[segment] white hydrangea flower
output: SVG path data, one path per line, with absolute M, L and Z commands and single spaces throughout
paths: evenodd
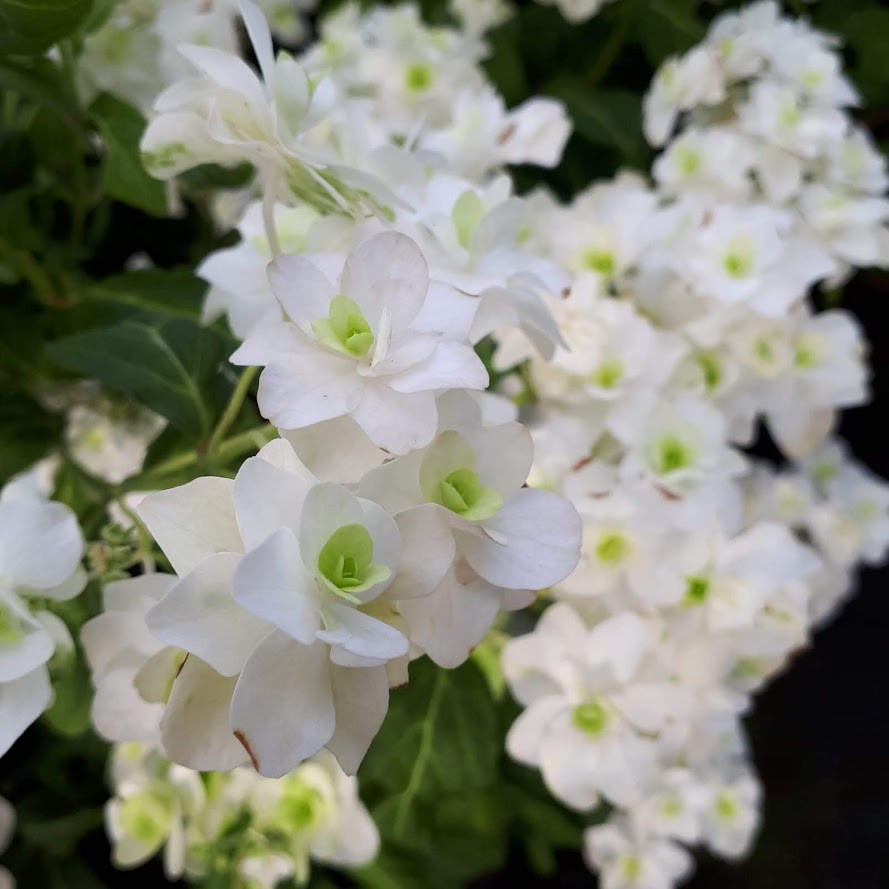
M 458 296 L 430 283 L 426 263 L 417 245 L 398 233 L 382 233 L 364 241 L 348 256 L 338 277 L 326 275 L 319 266 L 302 257 L 279 257 L 270 269 L 273 290 L 288 320 L 256 328 L 232 358 L 235 363 L 266 365 L 260 380 L 259 401 L 261 413 L 282 429 L 297 429 L 341 416 L 352 416 L 374 443 L 396 454 L 426 445 L 435 433 L 437 418 L 434 391 L 452 388 L 482 389 L 487 383 L 487 372 L 459 329 Z
M 649 628 L 637 614 L 622 611 L 589 629 L 569 605 L 561 603 L 549 607 L 532 634 L 508 642 L 503 652 L 503 669 L 514 695 L 527 706 L 507 735 L 507 749 L 513 759 L 540 768 L 546 785 L 560 800 L 579 810 L 593 807 L 601 794 L 616 805 L 629 805 L 641 797 L 644 779 L 655 763 L 656 747 L 649 735 L 655 734 L 669 716 L 685 707 L 682 692 L 664 679 L 652 681 L 644 678 L 643 661 L 649 643 Z
M 674 889 L 693 869 L 692 858 L 682 846 L 671 841 L 638 833 L 629 826 L 616 819 L 600 826 L 591 828 L 585 832 L 584 843 L 585 856 L 591 865 L 601 873 L 603 889 Z
M 543 5 L 555 5 L 568 22 L 581 23 L 595 16 L 605 5 L 614 0 L 537 0 Z
M 103 612 L 85 623 L 81 631 L 81 640 L 91 671 L 95 691 L 91 711 L 92 723 L 98 734 L 112 742 L 137 742 L 156 745 L 160 743 L 159 724 L 172 682 L 185 658 L 185 653 L 165 645 L 150 634 L 144 616 L 169 590 L 176 578 L 171 574 L 147 574 L 137 577 L 109 583 L 103 589 Z
M 55 616 L 44 610 L 31 611 L 29 599 L 65 601 L 79 594 L 86 583 L 86 577 L 79 565 L 85 546 L 75 516 L 67 507 L 36 496 L 0 497 L 0 757 L 4 754 L 24 731 L 52 702 L 52 690 L 46 665 L 56 648 L 60 632 L 67 636 L 64 626 Z
M 251 162 L 258 169 L 267 202 L 279 197 L 309 204 L 327 212 L 353 214 L 380 209 L 381 186 L 371 177 L 340 166 L 323 140 L 312 139 L 312 132 L 324 121 L 334 97 L 330 88 L 314 81 L 292 57 L 282 52 L 275 58 L 268 25 L 261 11 L 248 0 L 243 0 L 241 10 L 262 74 L 261 79 L 239 57 L 210 46 L 184 45 L 179 49 L 198 74 L 175 83 L 155 100 L 155 113 L 141 141 L 144 165 L 153 174 L 166 180 L 199 164 Z
M 743 857 L 749 848 L 759 824 L 759 804 L 761 789 L 758 781 L 751 775 L 744 775 L 733 781 L 714 782 L 709 803 L 703 811 L 703 831 L 706 844 L 721 856 L 734 859 Z

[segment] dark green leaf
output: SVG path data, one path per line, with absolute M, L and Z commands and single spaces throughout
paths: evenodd
M 213 413 L 208 404 L 207 390 L 226 352 L 225 340 L 213 330 L 185 320 L 170 320 L 154 324 L 126 321 L 108 328 L 96 329 L 68 337 L 51 344 L 47 350 L 48 357 L 67 369 L 86 375 L 133 396 L 188 434 L 203 438 L 209 431 Z
M 75 297 L 82 302 L 110 303 L 114 305 L 186 320 L 199 321 L 201 316 L 201 308 L 207 284 L 186 269 L 144 269 L 113 276 L 92 284 L 85 285 L 76 292 Z
M 468 662 L 456 670 L 443 670 L 425 658 L 411 666 L 410 684 L 392 693 L 388 715 L 361 769 L 361 777 L 382 787 L 388 796 L 398 796 L 394 819 L 396 831 L 404 830 L 410 821 L 411 807 L 420 799 L 483 788 L 493 780 L 499 747 L 493 703 L 483 675 L 475 664 Z
M 147 122 L 135 108 L 108 94 L 103 94 L 90 106 L 90 112 L 102 134 L 107 151 L 103 171 L 103 184 L 109 195 L 122 202 L 141 209 L 154 216 L 165 216 L 167 209 L 166 200 L 163 184 L 149 175 L 142 164 L 139 146 Z
M 85 19 L 91 10 L 92 0 L 0 0 L 0 25 L 3 29 L 0 33 L 0 48 L 12 53 L 32 53 L 41 52 L 63 37 L 73 32 Z
M 0 393 L 0 485 L 11 476 L 26 469 L 35 462 L 48 454 L 59 441 L 62 424 L 60 418 L 44 411 L 40 404 L 21 393 Z
M 685 52 L 704 37 L 705 27 L 697 15 L 698 0 L 648 0 L 635 5 L 633 30 L 652 65 L 658 67 L 668 56 Z
M 641 128 L 641 96 L 631 91 L 587 88 L 580 79 L 560 79 L 550 85 L 549 92 L 564 101 L 572 118 L 578 135 L 591 143 L 613 147 L 619 154 L 623 163 L 631 166 L 644 167 L 648 154 L 648 149 Z

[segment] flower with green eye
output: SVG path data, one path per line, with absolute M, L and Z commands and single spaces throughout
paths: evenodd
M 330 348 L 356 358 L 361 358 L 368 355 L 374 344 L 374 336 L 371 328 L 358 304 L 347 296 L 339 295 L 331 299 L 328 317 L 312 320 L 311 326 L 318 342 Z
M 376 584 L 386 580 L 391 576 L 391 569 L 386 565 L 372 563 L 373 553 L 373 541 L 367 529 L 361 524 L 349 524 L 341 527 L 332 534 L 318 555 L 318 576 L 324 585 L 335 594 L 349 601 L 356 602 L 355 594 L 365 591 Z

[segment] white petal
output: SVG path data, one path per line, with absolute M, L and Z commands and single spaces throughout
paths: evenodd
M 540 761 L 540 748 L 547 729 L 556 716 L 567 708 L 566 700 L 559 696 L 554 695 L 540 698 L 532 703 L 522 712 L 509 729 L 506 739 L 506 750 L 512 758 L 528 766 L 537 767 Z
M 176 763 L 198 771 L 228 771 L 247 762 L 247 755 L 232 733 L 229 722 L 229 713 L 236 680 L 221 676 L 194 656 L 188 656 L 174 684 L 160 725 L 165 754 Z
M 0 645 L 0 683 L 18 680 L 34 671 L 49 660 L 56 646 L 54 639 L 46 627 L 29 612 L 15 596 L 3 596 L 0 591 L 0 607 L 4 608 L 19 626 L 22 635 L 15 641 Z
M 300 459 L 319 480 L 348 484 L 358 482 L 364 474 L 384 461 L 387 454 L 372 443 L 355 421 L 349 415 L 317 423 L 304 429 L 286 431 L 282 433 L 286 439 L 293 447 Z
M 305 257 L 290 255 L 280 255 L 269 267 L 268 274 L 273 292 L 287 315 L 297 324 L 327 318 L 330 310 L 330 302 L 336 294 L 334 286 L 314 264 Z
M 163 642 L 194 654 L 223 676 L 234 676 L 241 670 L 247 657 L 260 640 L 271 630 L 270 625 L 241 608 L 233 599 L 233 582 L 235 569 L 242 557 L 231 553 L 221 553 L 206 560 L 176 584 L 163 599 L 147 613 L 146 621 L 153 634 Z
M 274 70 L 274 58 L 271 34 L 265 16 L 258 6 L 249 0 L 239 0 L 239 10 L 264 79 L 267 83 L 272 79 Z
M 106 740 L 113 742 L 129 742 L 154 743 L 160 741 L 159 725 L 164 711 L 164 705 L 144 701 L 135 686 L 133 670 L 123 669 L 106 674 L 97 687 L 91 710 L 92 723 L 97 733 Z
M 240 468 L 234 481 L 233 498 L 240 534 L 246 551 L 256 547 L 283 526 L 298 533 L 300 515 L 306 495 L 315 481 L 313 476 L 305 469 L 302 478 L 283 470 L 258 455 L 246 460 Z
M 417 449 L 368 471 L 360 480 L 357 491 L 359 495 L 378 503 L 393 514 L 422 504 L 425 499 L 419 484 L 420 467 L 424 457 L 424 450 Z
M 426 651 L 430 658 L 441 667 L 454 668 L 466 661 L 474 647 L 480 643 L 490 628 L 499 610 L 501 591 L 481 579 L 463 563 L 459 563 L 446 576 L 432 595 L 421 599 L 401 600 L 398 608 L 408 623 L 411 642 Z
M 426 445 L 431 441 L 435 434 L 437 423 L 437 413 L 434 395 L 431 391 L 406 394 L 395 392 L 383 382 L 367 379 L 360 393 L 360 398 L 351 411 L 353 418 L 375 444 L 393 454 L 403 454 Z
M 297 541 L 290 528 L 281 528 L 258 547 L 243 557 L 234 574 L 234 597 L 237 603 L 252 614 L 272 624 L 291 637 L 307 645 L 312 644 L 321 626 L 315 578 L 304 566 L 301 560 Z
M 334 601 L 330 598 L 324 603 L 323 610 L 325 629 L 317 633 L 317 637 L 326 643 L 337 646 L 362 657 L 384 660 L 400 657 L 407 653 L 409 648 L 408 640 L 400 631 L 388 624 L 372 616 L 360 611 L 348 603 Z
M 19 737 L 44 711 L 49 705 L 52 699 L 52 690 L 46 668 L 41 667 L 11 682 L 0 682 L 0 758 L 4 755 Z
M 273 360 L 262 372 L 258 393 L 258 405 L 263 416 L 282 429 L 297 429 L 349 413 L 351 404 L 360 396 L 363 384 L 355 369 L 355 361 L 329 352 L 307 340 L 298 350 L 291 350 L 286 357 Z
M 474 446 L 475 458 L 475 469 L 483 485 L 495 489 L 505 498 L 510 497 L 521 488 L 527 479 L 533 458 L 533 444 L 527 428 L 518 423 L 505 423 L 482 430 L 468 437 Z
M 389 697 L 389 686 L 385 668 L 377 667 L 360 669 L 333 665 L 330 670 L 336 715 L 336 726 L 333 736 L 326 744 L 327 749 L 335 756 L 340 766 L 347 775 L 356 774 L 366 752 L 381 726 L 388 709 Z
M 435 504 L 423 504 L 401 512 L 395 519 L 401 538 L 401 562 L 396 575 L 386 592 L 387 599 L 411 599 L 426 596 L 439 586 L 454 561 L 456 549 L 450 522 L 446 510 Z
M 0 505 L 0 571 L 7 583 L 35 590 L 48 590 L 61 584 L 75 571 L 83 551 L 83 540 L 75 517 L 71 510 L 61 504 L 37 499 L 24 498 L 3 501 Z
M 328 647 L 320 642 L 306 647 L 275 630 L 253 653 L 238 681 L 231 707 L 231 724 L 258 772 L 267 777 L 281 777 L 322 748 L 333 736 L 335 719 L 330 673 Z
M 210 46 L 184 45 L 179 47 L 179 51 L 187 60 L 216 84 L 224 89 L 240 93 L 254 106 L 264 106 L 267 101 L 261 82 L 251 68 L 243 61 L 236 56 Z
M 385 232 L 366 239 L 353 250 L 345 264 L 340 283 L 341 292 L 358 303 L 371 326 L 375 331 L 385 306 L 392 312 L 392 329 L 396 336 L 407 329 L 423 304 L 428 286 L 428 267 L 420 249 L 410 238 L 395 232 Z
M 624 612 L 608 618 L 597 625 L 589 632 L 586 643 L 587 661 L 592 668 L 604 668 L 612 678 L 621 683 L 627 682 L 636 670 L 645 647 L 645 624 L 636 613 Z
M 444 341 L 438 344 L 430 356 L 412 367 L 396 374 L 389 378 L 389 383 L 394 390 L 405 393 L 422 392 L 443 389 L 459 389 L 482 390 L 488 386 L 489 380 L 487 372 L 482 361 L 470 346 L 460 343 Z
M 503 543 L 459 532 L 458 548 L 475 571 L 494 585 L 518 589 L 543 589 L 560 581 L 569 575 L 579 561 L 582 529 L 581 521 L 574 507 L 565 499 L 548 491 L 523 489 L 507 502 L 497 514 L 484 522 L 485 529 L 494 533 Z
M 154 493 L 145 498 L 137 508 L 137 512 L 169 560 L 173 568 L 180 576 L 184 576 L 208 556 L 222 552 L 243 552 L 232 500 L 233 482 L 229 479 L 213 477 L 202 477 L 182 486 Z

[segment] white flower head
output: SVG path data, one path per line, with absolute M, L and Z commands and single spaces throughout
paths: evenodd
M 362 242 L 347 258 L 339 276 L 326 275 L 320 266 L 302 257 L 278 257 L 270 271 L 273 290 L 288 320 L 256 328 L 232 358 L 235 363 L 267 365 L 260 380 L 259 403 L 261 412 L 282 429 L 297 429 L 341 416 L 352 416 L 374 443 L 397 455 L 430 442 L 438 422 L 434 391 L 455 388 L 482 389 L 488 381 L 484 367 L 463 336 L 457 337 L 449 313 L 452 294 L 445 288 L 430 285 L 426 263 L 418 247 L 404 235 L 383 232 Z

